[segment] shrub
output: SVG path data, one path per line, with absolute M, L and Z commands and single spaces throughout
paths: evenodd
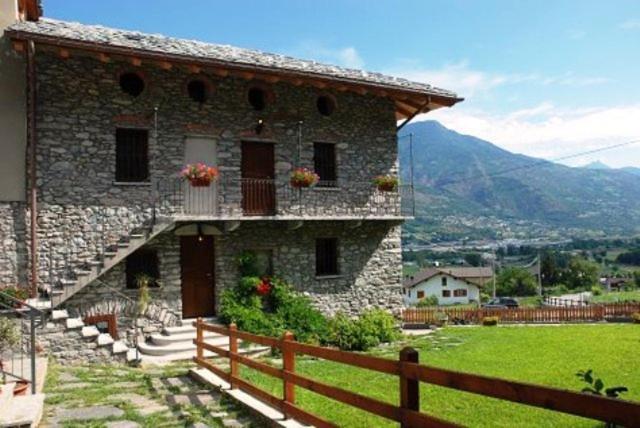
M 591 286 L 591 291 L 592 295 L 597 296 L 601 295 L 603 293 L 603 289 L 599 286 L 593 286 L 592 288 Z
M 632 316 L 631 316 L 634 323 L 640 324 L 640 312 L 635 312 L 637 313 L 633 313 Z
M 526 296 L 535 295 L 537 290 L 537 284 L 533 275 L 524 268 L 514 267 L 508 267 L 501 271 L 496 280 L 496 288 L 499 295 L 504 296 Z
M 495 316 L 491 316 L 487 317 L 483 317 L 482 321 L 482 325 L 487 326 L 494 326 L 498 325 L 499 321 L 499 317 Z
M 418 302 L 415 307 L 421 307 L 438 306 L 439 302 L 437 296 L 433 295 L 424 298 L 418 301 Z
M 0 292 L 1 292 L 9 296 L 22 301 L 26 300 L 29 296 L 27 289 L 17 286 L 6 286 L 0 288 Z M 0 295 L 0 309 L 5 309 L 9 307 L 19 307 L 21 305 L 12 300 L 4 297 Z
M 382 310 L 376 309 L 366 311 L 358 318 L 352 319 L 340 312 L 328 322 L 328 331 L 327 344 L 336 346 L 343 350 L 356 351 L 365 351 L 384 342 L 391 342 L 399 337 L 399 333 L 396 327 L 394 318 L 388 313 Z

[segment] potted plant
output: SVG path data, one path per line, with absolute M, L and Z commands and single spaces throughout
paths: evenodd
M 180 176 L 190 182 L 191 186 L 196 187 L 206 187 L 210 186 L 211 182 L 217 179 L 219 172 L 218 168 L 207 165 L 203 163 L 197 163 L 195 164 L 187 164 L 181 171 Z
M 393 175 L 382 175 L 375 177 L 373 181 L 379 191 L 387 192 L 391 192 L 396 190 L 398 186 L 398 182 L 399 182 L 397 177 Z
M 6 350 L 8 350 L 18 345 L 20 340 L 19 332 L 15 323 L 11 318 L 5 317 L 0 317 L 0 372 L 2 375 L 2 383 L 6 384 L 6 376 L 3 365 L 2 356 Z M 20 392 L 14 389 L 14 395 L 18 395 Z M 19 386 L 22 390 L 22 385 Z M 25 392 L 26 388 L 24 388 Z
M 296 168 L 292 173 L 290 179 L 290 183 L 292 187 L 297 188 L 306 188 L 314 186 L 319 180 L 319 176 L 314 172 L 306 168 Z
M 7 295 L 21 301 L 25 301 L 29 296 L 28 291 L 24 288 L 17 286 L 6 286 L 1 288 L 0 289 L 0 305 L 0 309 L 7 308 L 19 308 L 23 306 L 23 304 L 7 298 L 5 298 L 1 295 L 3 294 Z

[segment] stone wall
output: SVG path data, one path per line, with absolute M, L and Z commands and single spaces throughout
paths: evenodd
M 23 202 L 0 202 L 0 288 L 4 285 L 25 285 L 27 281 L 28 255 L 27 229 L 28 225 L 27 211 Z
M 248 103 L 246 93 L 252 83 L 233 77 L 220 78 L 208 74 L 198 75 L 211 83 L 210 98 L 204 103 L 193 102 L 186 94 L 186 84 L 193 76 L 178 67 L 166 71 L 154 66 L 135 67 L 121 62 L 101 63 L 95 59 L 76 56 L 64 60 L 42 51 L 37 57 L 39 91 L 37 120 L 38 146 L 38 178 L 40 205 L 39 246 L 40 276 L 49 283 L 65 276 L 70 264 L 88 261 L 97 255 L 106 242 L 111 243 L 121 235 L 149 222 L 153 200 L 152 184 L 119 185 L 115 183 L 115 130 L 119 127 L 145 128 L 150 131 L 149 149 L 151 181 L 158 182 L 161 189 L 172 189 L 184 159 L 184 141 L 187 136 L 196 135 L 212 138 L 217 144 L 219 165 L 222 177 L 231 183 L 222 196 L 228 203 L 227 214 L 240 211 L 240 150 L 242 140 L 268 141 L 275 143 L 276 175 L 279 189 L 286 187 L 291 169 L 296 166 L 313 167 L 313 141 L 336 143 L 339 193 L 318 190 L 316 207 L 328 206 L 320 198 L 333 198 L 335 204 L 351 205 L 349 198 L 372 201 L 372 186 L 358 187 L 354 183 L 370 183 L 373 176 L 397 172 L 395 123 L 393 102 L 387 99 L 344 92 L 329 93 L 336 99 L 337 108 L 330 117 L 322 116 L 316 109 L 316 98 L 322 91 L 308 87 L 279 83 L 269 86 L 274 98 L 263 111 L 254 111 Z M 145 77 L 146 89 L 139 97 L 134 98 L 122 92 L 118 83 L 118 73 L 133 69 Z M 311 206 L 309 199 L 300 204 L 293 204 L 285 214 L 300 215 L 299 206 Z M 254 129 L 259 119 L 265 123 L 264 130 L 258 135 Z M 302 140 L 298 151 L 298 125 L 301 120 Z M 327 211 L 319 212 L 309 210 L 308 215 L 327 215 Z

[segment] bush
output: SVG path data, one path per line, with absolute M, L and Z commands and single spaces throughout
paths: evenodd
M 632 314 L 632 319 L 634 323 L 640 324 L 640 312 L 637 312 Z
M 27 289 L 17 286 L 7 286 L 3 287 L 0 287 L 0 292 L 1 292 L 9 296 L 22 301 L 25 301 L 29 296 Z M 0 309 L 5 309 L 15 307 L 20 307 L 21 305 L 10 299 L 0 296 Z
M 327 344 L 336 346 L 343 350 L 356 351 L 365 351 L 384 342 L 390 342 L 399 338 L 399 333 L 396 327 L 394 318 L 388 313 L 382 310 L 376 309 L 366 311 L 358 318 L 352 319 L 341 313 L 329 320 L 329 333 L 327 339 Z
M 482 325 L 487 326 L 494 326 L 498 325 L 499 321 L 499 317 L 495 316 L 491 316 L 487 317 L 483 317 L 482 321 Z
M 439 302 L 437 296 L 433 295 L 425 297 L 417 302 L 416 307 L 421 307 L 438 306 Z
M 514 267 L 508 267 L 501 271 L 496 280 L 496 289 L 498 294 L 502 296 L 526 296 L 535 295 L 537 291 L 537 284 L 534 276 L 524 268 Z
M 598 296 L 602 294 L 603 293 L 603 289 L 599 286 L 594 286 L 591 288 L 591 292 L 593 296 Z

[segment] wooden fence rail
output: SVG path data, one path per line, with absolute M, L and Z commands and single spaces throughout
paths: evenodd
M 398 361 L 295 342 L 291 333 L 286 333 L 279 339 L 238 331 L 234 325 L 227 327 L 206 323 L 199 319 L 193 324 L 197 329 L 197 338 L 193 341 L 197 346 L 195 361 L 199 366 L 209 370 L 230 384 L 232 388 L 238 388 L 300 422 L 320 427 L 337 427 L 334 423 L 303 409 L 296 404 L 296 386 L 309 390 L 334 400 L 399 423 L 403 427 L 454 427 L 459 425 L 420 412 L 420 383 L 422 382 L 467 392 L 631 427 L 637 426 L 640 419 L 640 403 L 615 399 L 541 386 L 458 372 L 419 364 L 419 353 L 411 348 L 401 349 Z M 399 405 L 382 401 L 297 374 L 295 370 L 297 353 L 395 376 L 399 379 Z M 238 354 L 238 339 L 279 349 L 283 356 L 281 369 Z M 270 394 L 240 377 L 240 366 L 246 366 L 265 374 L 283 380 L 283 398 Z M 221 334 L 229 337 L 229 350 L 207 344 L 204 337 L 205 331 Z M 204 358 L 204 349 L 230 359 L 230 369 L 226 372 Z
M 498 317 L 501 323 L 551 323 L 574 322 L 602 321 L 608 318 L 629 317 L 634 313 L 640 312 L 640 302 L 623 302 L 617 303 L 567 307 L 550 307 L 530 308 L 526 307 L 509 309 L 440 307 L 410 308 L 404 310 L 402 318 L 405 324 L 439 324 L 445 319 L 449 322 L 455 323 L 480 324 L 484 317 Z

